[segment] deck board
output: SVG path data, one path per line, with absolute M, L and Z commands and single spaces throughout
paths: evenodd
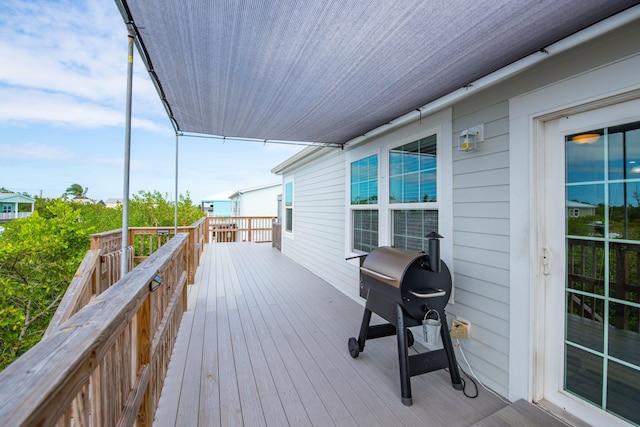
M 357 359 L 352 359 L 347 349 L 347 339 L 358 334 L 363 311 L 363 307 L 270 246 L 255 243 L 208 244 L 196 276 L 196 283 L 189 286 L 188 311 L 184 314 L 154 422 L 155 427 L 193 425 L 208 426 L 393 426 L 412 425 L 435 426 L 469 426 L 484 419 L 506 405 L 494 396 L 482 390 L 478 399 L 468 399 L 459 391 L 453 389 L 447 372 L 439 371 L 412 377 L 413 407 L 402 406 L 395 336 L 367 341 L 366 348 Z

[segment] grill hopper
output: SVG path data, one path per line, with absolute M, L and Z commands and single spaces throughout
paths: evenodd
M 430 261 L 429 256 L 423 253 L 407 251 L 390 247 L 381 247 L 372 251 L 365 259 L 361 269 L 363 284 L 365 291 L 372 290 L 400 304 L 410 317 L 421 321 L 428 309 L 434 309 L 442 314 L 451 294 L 452 284 L 451 276 L 448 268 L 444 262 L 437 260 L 440 264 L 439 272 L 435 272 L 430 269 Z

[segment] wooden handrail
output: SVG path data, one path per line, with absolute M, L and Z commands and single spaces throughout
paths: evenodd
M 100 249 L 93 249 L 88 251 L 75 274 L 62 299 L 48 326 L 45 337 L 76 313 L 83 307 L 89 303 L 92 298 L 96 293 L 95 291 L 100 262 Z
M 122 229 L 118 229 L 94 234 L 90 236 L 90 249 L 81 263 L 65 293 L 46 331 L 44 337 L 49 334 L 65 321 L 87 304 L 96 296 L 100 294 L 120 279 L 121 271 L 122 239 Z M 134 227 L 129 230 L 128 271 L 132 270 L 135 264 L 141 262 L 172 238 L 174 234 L 174 227 Z M 198 265 L 208 233 L 205 233 L 206 218 L 202 218 L 190 226 L 177 228 L 179 232 L 189 232 L 188 271 L 188 283 L 192 284 L 195 278 L 195 271 Z M 133 245 L 138 235 L 156 235 L 158 230 L 170 230 L 160 244 L 150 245 L 137 254 Z
M 54 425 L 58 426 L 109 425 L 151 425 L 183 312 L 187 309 L 186 284 L 192 282 L 208 237 L 206 217 L 187 227 L 179 227 L 175 237 L 173 227 L 150 227 L 130 229 L 130 245 L 141 235 L 158 234 L 157 230 L 170 230 L 166 239 L 135 259 L 140 263 L 134 270 L 134 247 L 129 245 L 128 255 L 129 273 L 120 281 L 120 263 L 122 252 L 122 234 L 120 229 L 92 235 L 90 249 L 81 263 L 60 304 L 41 342 L 19 358 L 0 374 L 0 425 Z M 164 284 L 152 294 L 147 286 L 156 274 L 162 278 Z M 13 387 L 20 389 L 21 393 L 13 393 Z
M 39 343 L 0 373 L 0 425 L 14 426 L 99 425 L 151 425 L 186 300 L 188 233 L 182 233 L 172 239 L 125 276 L 61 324 Z M 149 284 L 157 274 L 164 283 L 154 292 L 150 291 Z

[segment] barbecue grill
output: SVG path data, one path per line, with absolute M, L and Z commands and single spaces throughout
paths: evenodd
M 402 403 L 408 406 L 412 404 L 410 377 L 448 367 L 453 387 L 459 390 L 463 389 L 447 324 L 444 310 L 451 294 L 452 282 L 448 267 L 440 260 L 439 241 L 440 235 L 432 232 L 429 236 L 429 255 L 422 252 L 412 252 L 390 247 L 380 247 L 371 251 L 361 264 L 361 293 L 367 300 L 358 340 L 354 336 L 348 340 L 349 354 L 356 359 L 364 348 L 366 340 L 393 335 L 397 335 Z M 443 348 L 410 355 L 407 348 L 413 345 L 414 339 L 409 327 L 421 325 L 426 313 L 430 310 L 436 311 L 442 321 L 441 335 Z M 378 325 L 369 325 L 373 311 L 389 323 Z

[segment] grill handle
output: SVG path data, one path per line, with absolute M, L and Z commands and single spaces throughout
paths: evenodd
M 418 298 L 432 298 L 444 296 L 446 295 L 446 291 L 443 290 L 438 288 L 439 289 L 434 289 L 426 293 L 419 293 L 412 290 L 408 292 Z
M 398 280 L 394 278 L 377 272 L 364 267 L 360 267 L 360 270 L 366 274 L 387 281 L 395 281 Z

